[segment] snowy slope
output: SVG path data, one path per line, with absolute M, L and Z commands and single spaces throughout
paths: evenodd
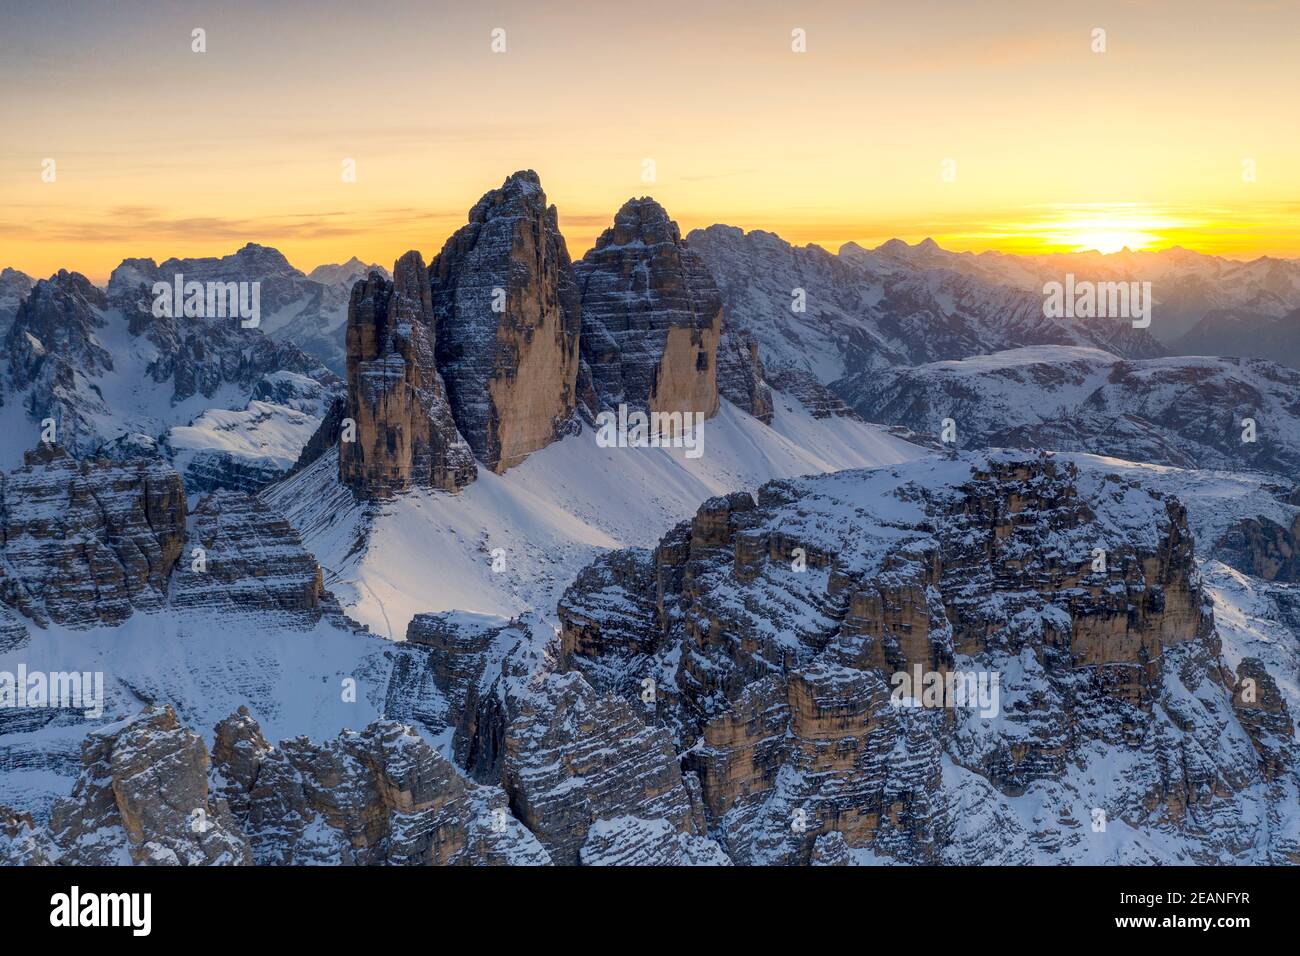
M 327 572 L 326 581 L 350 615 L 380 634 L 401 640 L 411 617 L 420 612 L 456 609 L 509 616 L 531 608 L 550 617 L 562 588 L 602 549 L 653 545 L 669 527 L 693 514 L 704 499 L 730 490 L 753 489 L 771 478 L 896 463 L 921 456 L 926 452 L 873 426 L 845 418 L 815 419 L 799 405 L 777 393 L 775 418 L 771 429 L 724 401 L 719 415 L 704 424 L 704 455 L 690 460 L 681 449 L 600 449 L 590 428 L 543 449 L 501 477 L 480 468 L 478 480 L 457 496 L 430 492 L 409 494 L 375 507 L 352 504 L 350 493 L 337 484 L 337 456 L 328 454 L 309 469 L 264 492 L 264 498 L 285 513 Z M 492 571 L 495 549 L 503 550 L 504 570 Z
M 44 630 L 31 627 L 31 642 L 24 648 L 0 654 L 0 672 L 15 673 L 21 663 L 31 672 L 103 672 L 104 715 L 95 725 L 137 713 L 144 703 L 171 704 L 181 719 L 212 742 L 212 727 L 244 704 L 257 714 L 269 740 L 306 734 L 317 740 L 346 728 L 360 729 L 380 715 L 388 674 L 384 640 L 336 628 L 325 619 L 307 631 L 281 627 L 263 615 L 172 610 L 135 615 L 119 627 L 75 630 L 54 626 Z M 0 734 L 0 803 L 42 811 L 56 795 L 67 794 L 79 764 L 80 741 L 92 724 L 75 718 L 73 711 L 42 711 L 31 730 Z M 345 702 L 341 682 L 348 677 L 356 679 L 356 702 Z

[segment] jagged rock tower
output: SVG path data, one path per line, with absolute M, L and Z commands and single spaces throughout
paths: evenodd
M 627 201 L 590 251 L 575 266 L 582 293 L 582 315 L 580 397 L 593 413 L 623 405 L 649 412 L 691 412 L 711 416 L 718 410 L 717 350 L 722 320 L 722 298 L 703 260 L 684 244 L 678 226 L 655 200 L 645 197 Z
M 375 271 L 354 286 L 350 303 L 347 333 L 348 416 L 356 422 L 355 440 L 340 442 L 340 479 L 365 497 L 384 497 L 413 486 L 458 491 L 477 477 L 471 450 L 458 431 L 435 360 L 435 331 L 430 290 L 422 257 L 413 250 L 396 261 L 391 283 Z
M 436 355 L 456 422 L 478 461 L 501 473 L 560 436 L 574 411 L 579 355 L 580 299 L 571 261 L 558 227 L 555 206 L 548 207 L 537 173 L 525 169 L 508 177 L 501 188 L 488 192 L 470 211 L 468 224 L 451 236 L 428 269 L 436 324 Z

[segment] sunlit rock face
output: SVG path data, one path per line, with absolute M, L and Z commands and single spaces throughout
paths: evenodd
M 468 224 L 451 236 L 429 268 L 436 337 L 437 366 L 444 377 L 454 420 L 479 462 L 495 472 L 503 472 L 565 433 L 575 407 L 579 355 L 580 297 L 569 254 L 558 228 L 556 208 L 548 205 L 537 174 L 528 169 L 511 175 L 500 188 L 489 192 L 470 210 Z
M 1234 703 L 1234 683 L 1220 664 L 1219 638 L 1201 588 L 1185 512 L 1178 501 L 1107 473 L 1024 453 L 1001 453 L 771 482 L 752 497 L 744 492 L 711 499 L 653 549 L 610 553 L 581 572 L 560 603 L 562 666 L 578 671 L 598 690 L 641 701 L 652 686 L 655 722 L 672 733 L 685 771 L 699 779 L 707 826 L 735 862 L 844 862 L 863 854 L 917 862 L 1018 861 L 1087 857 L 1091 806 L 1136 828 L 1173 832 L 1197 860 L 1255 853 L 1256 828 L 1237 814 L 1262 798 L 1280 814 L 1296 776 L 1284 700 L 1265 682 L 1251 707 Z M 1285 861 L 1298 849 L 1295 828 L 1281 823 L 1265 855 Z M 899 692 L 901 675 L 936 674 L 939 697 Z M 949 681 L 982 680 L 990 694 L 954 701 L 941 696 Z M 1026 799 L 1040 808 L 1033 823 L 1018 814 Z
M 475 479 L 476 469 L 471 452 L 457 428 L 435 360 L 436 332 L 425 266 L 419 253 L 412 251 L 397 261 L 391 282 L 376 272 L 354 286 L 349 310 L 347 360 L 349 389 L 345 416 L 355 422 L 355 436 L 340 443 L 340 478 L 362 496 L 380 498 L 417 486 L 456 492 Z
M 677 226 L 658 203 L 647 197 L 627 201 L 593 247 L 575 266 L 582 295 L 582 359 L 590 377 L 590 393 L 583 397 L 593 414 L 623 405 L 648 412 L 688 412 L 710 417 L 718 408 L 718 344 L 722 326 L 722 297 L 702 260 L 684 244 Z

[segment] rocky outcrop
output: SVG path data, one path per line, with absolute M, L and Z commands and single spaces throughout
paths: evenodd
M 20 271 L 7 267 L 0 269 L 0 342 L 6 338 L 22 302 L 29 294 L 34 284 L 34 280 Z
M 20 615 L 4 604 L 0 604 L 0 654 L 8 651 L 21 649 L 29 643 L 30 635 L 26 624 Z
M 847 417 L 861 420 L 857 412 L 830 389 L 819 382 L 810 374 L 799 369 L 785 368 L 769 374 L 768 380 L 772 387 L 798 401 L 814 418 L 821 419 L 836 417 Z
M 288 522 L 258 498 L 241 492 L 219 491 L 202 498 L 192 514 L 184 554 L 172 577 L 171 606 L 176 608 L 205 609 L 274 615 L 276 623 L 309 627 L 326 615 L 342 618 L 336 602 L 323 586 L 321 569 Z
M 766 424 L 771 424 L 774 413 L 772 396 L 756 338 L 750 333 L 730 327 L 725 320 L 717 351 L 717 380 L 719 395 Z
M 1272 779 L 1280 777 L 1296 764 L 1297 752 L 1294 721 L 1276 682 L 1258 658 L 1245 658 L 1238 664 L 1232 701 L 1237 717 L 1258 753 L 1266 776 Z
M 389 717 L 422 723 L 433 735 L 452 729 L 452 750 L 458 764 L 480 780 L 500 779 L 500 756 L 506 709 L 500 684 L 510 654 L 528 639 L 523 623 L 493 616 L 454 611 L 414 615 L 408 626 L 405 643 L 392 664 L 384 713 Z
M 346 415 L 356 423 L 355 441 L 343 441 L 340 448 L 340 479 L 364 497 L 383 497 L 417 486 L 456 492 L 476 478 L 476 468 L 470 449 L 457 429 L 442 378 L 435 364 L 436 337 L 430 290 L 423 261 L 418 252 L 410 252 L 397 261 L 391 283 L 375 272 L 354 287 L 348 321 L 348 398 Z
M 54 804 L 49 829 L 62 865 L 237 865 L 252 862 L 248 844 L 236 827 L 226 804 L 209 792 L 209 757 L 203 739 L 180 725 L 172 708 L 148 708 L 137 716 L 90 733 L 82 747 L 82 770 L 70 796 Z
M 542 865 L 550 861 L 539 842 L 511 816 L 502 791 L 473 785 L 411 729 L 392 721 L 379 721 L 360 732 L 346 731 L 335 740 L 316 745 L 301 737 L 271 748 L 248 712 L 243 710 L 217 726 L 213 763 L 223 781 L 222 794 L 248 837 L 255 863 L 267 865 L 333 864 L 338 865 Z
M 519 463 L 530 453 L 552 442 L 565 431 L 574 408 L 579 357 L 580 295 L 567 249 L 559 231 L 555 206 L 548 207 L 537 174 L 529 170 L 510 175 L 501 188 L 488 192 L 470 211 L 468 224 L 452 235 L 429 267 L 436 332 L 437 365 L 444 378 L 455 421 L 479 462 L 499 473 Z
M 861 855 L 924 862 L 982 859 L 1021 862 L 1053 858 L 1086 839 L 1088 820 L 1037 829 L 1020 820 L 1015 802 L 1033 786 L 1055 788 L 1049 802 L 1064 819 L 1073 805 L 1096 806 L 1133 827 L 1171 828 L 1206 860 L 1250 851 L 1259 833 L 1237 816 L 1265 788 L 1276 801 L 1294 781 L 1294 759 L 1275 743 L 1287 736 L 1278 693 L 1265 690 L 1259 717 L 1239 718 L 1222 671 L 1212 617 L 1202 597 L 1185 512 L 1177 501 L 1101 471 L 1083 472 L 1050 458 L 1004 454 L 768 483 L 758 494 L 713 498 L 650 551 L 613 552 L 582 572 L 561 600 L 562 664 L 582 674 L 598 694 L 616 694 L 634 707 L 653 686 L 653 721 L 670 732 L 686 777 L 698 776 L 706 826 L 736 862 L 840 862 Z M 1295 849 L 1294 829 L 1282 824 L 1270 846 L 1279 860 Z M 1116 773 L 1115 752 L 1127 754 L 1119 778 L 1097 787 L 1096 776 Z
M 1213 551 L 1214 557 L 1244 573 L 1269 581 L 1300 583 L 1300 514 L 1296 517 L 1288 528 L 1260 514 L 1256 517 L 1242 519 L 1229 529 L 1215 545 Z
M 55 446 L 29 455 L 27 465 L 0 478 L 0 599 L 43 626 L 50 622 L 76 627 L 120 624 L 136 610 L 155 609 L 165 604 L 170 572 L 180 553 L 185 531 L 185 496 L 179 475 L 165 463 L 140 461 L 121 465 L 73 460 Z
M 503 791 L 470 783 L 410 728 L 385 719 L 317 745 L 302 737 L 271 746 L 246 707 L 216 725 L 211 758 L 202 738 L 178 724 L 173 709 L 148 707 L 139 715 L 92 732 L 82 747 L 82 768 L 70 796 L 55 802 L 47 831 L 28 817 L 0 806 L 0 863 L 79 865 L 545 865 L 551 861 L 543 846 L 511 814 Z M 684 842 L 681 855 L 704 856 L 709 847 Z
M 0 805 L 0 866 L 35 866 L 52 865 L 57 857 L 58 851 L 44 830 L 38 827 L 30 814 L 21 813 L 5 805 Z
M 504 785 L 516 815 L 539 838 L 557 864 L 577 864 L 585 845 L 590 856 L 615 856 L 615 844 L 648 842 L 647 835 L 627 833 L 620 818 L 635 817 L 651 822 L 659 837 L 703 835 L 704 826 L 698 781 L 680 771 L 671 738 L 665 731 L 647 725 L 629 703 L 612 696 L 601 696 L 577 673 L 549 677 L 540 692 L 527 698 L 507 729 L 505 741 Z M 610 826 L 623 831 L 620 835 L 610 832 Z
M 582 313 L 581 356 L 590 374 L 592 414 L 622 406 L 648 412 L 688 412 L 711 417 L 718 407 L 717 350 L 722 328 L 722 298 L 701 259 L 683 242 L 677 225 L 657 202 L 647 197 L 627 201 L 588 253 L 574 267 L 581 291 Z

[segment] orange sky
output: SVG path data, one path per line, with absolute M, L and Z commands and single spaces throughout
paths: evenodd
M 250 240 L 275 245 L 303 270 L 353 256 L 386 264 L 410 247 L 432 256 L 480 194 L 520 167 L 538 170 L 575 257 L 582 254 L 628 196 L 653 194 L 686 229 L 718 222 L 772 230 L 795 242 L 876 244 L 895 235 L 912 242 L 928 235 L 957 250 L 1051 251 L 1089 246 L 1186 246 L 1241 258 L 1264 254 L 1300 256 L 1300 107 L 1294 63 L 1300 62 L 1300 7 L 1294 2 L 895 3 L 755 2 L 566 3 L 562 14 L 535 3 L 185 3 L 53 3 L 0 14 L 0 262 L 41 277 L 66 266 L 101 281 L 124 256 L 223 255 Z M 206 29 L 207 53 L 190 51 L 195 27 Z M 506 30 L 506 53 L 491 52 L 491 30 Z M 806 30 L 807 53 L 790 50 L 794 28 Z M 1106 53 L 1090 50 L 1096 27 L 1106 29 Z M 345 158 L 356 160 L 357 182 L 341 178 Z M 55 182 L 41 181 L 44 159 L 55 160 Z M 646 159 L 655 160 L 655 182 L 642 181 Z

